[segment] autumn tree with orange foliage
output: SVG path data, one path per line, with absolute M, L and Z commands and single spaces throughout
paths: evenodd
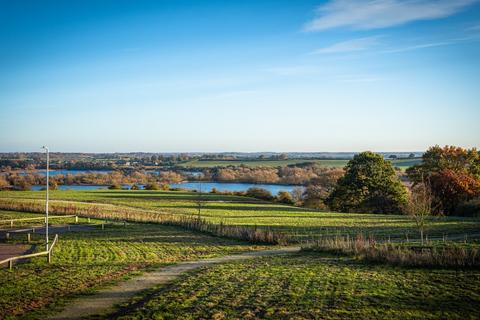
M 437 214 L 443 214 L 450 215 L 455 214 L 456 208 L 462 203 L 476 197 L 480 196 L 480 153 L 475 148 L 469 149 L 452 146 L 446 146 L 442 148 L 437 145 L 428 149 L 422 158 L 422 163 L 406 170 L 409 177 L 416 186 L 424 180 L 428 185 L 432 193 L 432 209 Z

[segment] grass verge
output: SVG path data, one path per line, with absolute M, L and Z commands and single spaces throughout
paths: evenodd
M 0 270 L 0 319 L 19 317 L 29 319 L 38 319 L 46 311 L 50 311 L 75 295 L 88 293 L 93 289 L 119 279 L 134 272 L 179 261 L 193 260 L 238 252 L 263 248 L 233 240 L 209 236 L 200 233 L 183 230 L 174 227 L 155 224 L 131 224 L 126 227 L 120 226 L 109 226 L 104 230 L 96 229 L 85 232 L 73 232 L 62 234 L 53 255 L 53 263 L 48 265 L 43 258 L 33 259 L 27 263 L 15 266 L 13 273 L 4 268 Z
M 152 292 L 141 302 L 137 301 L 134 309 L 124 308 L 118 312 L 124 315 L 119 319 L 386 319 L 477 319 L 480 309 L 480 270 L 422 269 L 369 264 L 355 260 L 349 257 L 335 257 L 330 255 L 314 253 L 303 253 L 298 255 L 270 257 L 246 261 L 228 263 L 204 269 L 196 274 L 184 276 L 170 285 L 158 288 L 156 292 Z

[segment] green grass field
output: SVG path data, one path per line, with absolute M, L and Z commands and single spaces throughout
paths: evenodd
M 369 264 L 347 257 L 336 257 L 303 252 L 299 255 L 264 258 L 258 260 L 223 264 L 183 277 L 172 284 L 161 288 L 145 300 L 143 307 L 121 311 L 125 319 L 192 319 L 197 318 L 230 319 L 267 318 L 273 319 L 350 318 L 389 318 L 393 319 L 438 318 L 475 318 L 479 301 L 480 271 L 466 270 L 408 268 Z M 157 224 L 133 224 L 124 227 L 119 225 L 109 226 L 103 231 L 98 227 L 82 231 L 61 234 L 51 266 L 42 257 L 16 267 L 15 272 L 0 269 L 0 319 L 10 316 L 31 319 L 39 318 L 68 302 L 74 296 L 87 293 L 93 290 L 150 268 L 180 261 L 197 259 L 262 248 L 259 246 Z M 203 194 L 201 198 L 203 218 L 216 223 L 268 228 L 305 240 L 327 235 L 357 234 L 374 235 L 378 238 L 404 238 L 407 233 L 411 240 L 417 236 L 413 221 L 401 215 L 350 214 L 314 211 L 262 201 L 246 197 L 210 194 Z M 67 201 L 75 206 L 89 203 L 108 204 L 145 211 L 189 216 L 197 214 L 199 196 L 196 192 L 100 190 L 96 191 L 51 191 L 51 204 Z M 480 218 L 443 217 L 432 220 L 428 233 L 430 237 L 447 234 L 451 242 L 463 242 L 466 233 L 469 245 L 478 247 Z M 2 192 L 0 198 L 15 201 L 30 199 L 43 201 L 44 192 Z M 42 214 L 6 211 L 0 211 L 0 219 L 38 216 Z
M 328 255 L 302 253 L 297 255 L 270 257 L 249 261 L 228 263 L 204 269 L 196 274 L 185 276 L 171 284 L 157 289 L 133 308 L 127 305 L 117 313 L 123 315 L 118 319 L 302 319 L 478 319 L 480 300 L 480 270 L 417 269 L 394 267 L 386 265 L 372 265 L 359 262 L 347 257 L 337 257 Z
M 314 163 L 319 165 L 319 166 L 331 168 L 343 168 L 348 162 L 348 160 L 341 160 L 319 159 L 315 160 L 299 159 L 291 160 L 216 160 L 207 160 L 203 161 L 199 160 L 194 160 L 182 163 L 180 166 L 188 168 L 208 168 L 215 167 L 238 166 L 243 165 L 249 167 L 275 167 L 293 165 L 305 163 Z M 393 166 L 398 167 L 403 170 L 422 161 L 419 159 L 401 159 L 392 161 Z
M 246 197 L 208 194 L 201 196 L 202 200 L 201 216 L 209 221 L 217 223 L 221 222 L 233 225 L 268 227 L 301 239 L 309 239 L 324 235 L 348 234 L 353 235 L 360 233 L 386 239 L 387 237 L 396 238 L 415 238 L 417 234 L 414 223 L 409 217 L 401 215 L 354 214 L 323 212 L 314 211 L 301 208 L 265 202 Z M 80 201 L 102 203 L 109 203 L 122 206 L 134 207 L 168 213 L 190 215 L 198 213 L 198 203 L 199 195 L 193 192 L 175 191 L 122 191 L 98 190 L 100 191 L 51 191 L 51 198 L 58 200 Z M 466 233 L 468 240 L 480 239 L 480 218 L 441 217 L 432 219 L 427 233 L 432 237 L 442 237 L 445 233 L 448 238 L 463 241 Z M 0 192 L 0 198 L 19 199 L 26 198 L 43 199 L 43 192 L 32 191 L 30 192 Z
M 154 224 L 130 224 L 125 228 L 121 226 L 107 226 L 104 231 L 97 227 L 79 232 L 62 233 L 53 254 L 53 263 L 48 265 L 43 257 L 36 258 L 27 263 L 17 265 L 12 273 L 4 265 L 0 272 L 0 319 L 10 316 L 25 316 L 25 318 L 37 319 L 42 318 L 41 314 L 65 303 L 65 300 L 79 294 L 85 294 L 97 288 L 150 267 L 159 266 L 176 262 L 229 254 L 241 251 L 258 249 L 262 247 L 236 241 Z

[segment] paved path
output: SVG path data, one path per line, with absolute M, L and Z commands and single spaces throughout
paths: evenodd
M 300 251 L 300 247 L 286 247 L 279 249 L 256 251 L 202 260 L 198 260 L 189 262 L 181 262 L 171 266 L 160 268 L 156 271 L 148 272 L 142 275 L 120 283 L 112 287 L 100 290 L 95 295 L 82 297 L 77 299 L 72 302 L 60 313 L 49 317 L 48 319 L 63 320 L 79 319 L 96 315 L 107 314 L 115 311 L 114 306 L 126 302 L 135 295 L 145 290 L 160 284 L 165 284 L 177 278 L 183 273 L 205 266 L 219 263 L 273 255 L 295 253 Z

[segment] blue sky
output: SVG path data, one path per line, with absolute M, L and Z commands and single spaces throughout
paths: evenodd
M 480 0 L 411 0 L 251 1 L 16 1 L 0 0 L 0 151 L 38 151 L 41 145 L 47 145 L 54 151 L 110 152 L 132 151 L 173 152 L 200 151 L 386 151 L 423 150 L 433 144 L 452 144 L 467 147 L 480 146 Z

